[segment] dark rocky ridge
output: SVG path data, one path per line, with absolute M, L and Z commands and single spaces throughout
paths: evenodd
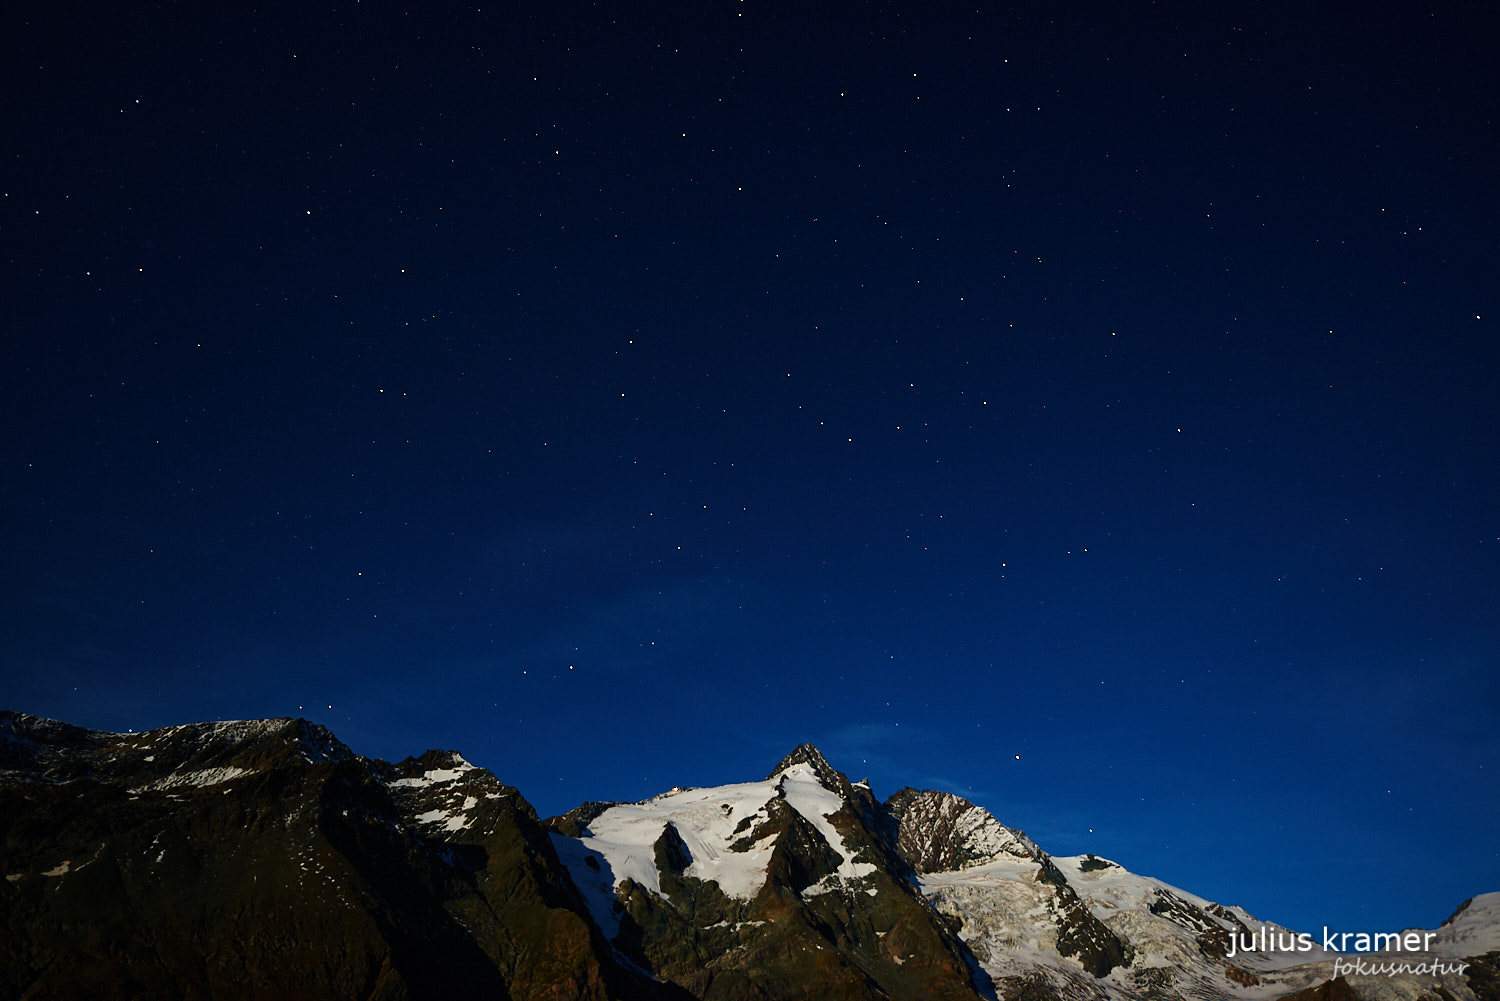
M 95 733 L 15 713 L 0 713 L 0 871 L 0 996 L 19 998 L 425 998 L 460 992 L 503 998 L 669 997 L 616 960 L 580 909 L 539 822 L 526 801 L 478 769 L 463 774 L 481 807 L 462 832 L 437 831 L 415 819 L 436 808 L 427 786 L 391 787 L 389 780 L 422 772 L 434 759 L 390 765 L 356 757 L 326 731 L 300 719 L 200 725 L 124 735 Z

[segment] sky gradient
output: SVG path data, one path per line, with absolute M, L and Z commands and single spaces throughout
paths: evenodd
M 1470 894 L 1500 889 L 1500 365 L 1495 13 L 1490 4 L 1392 5 L 1348 21 L 1310 5 L 1036 4 L 997 8 L 717 3 L 419 11 L 373 3 L 253 12 L 119 4 L 90 21 L 28 3 L 3 15 L 0 227 L 6 335 L 0 361 L 0 513 L 4 527 L 0 705 L 114 731 L 220 718 L 308 716 L 361 752 L 392 759 L 447 746 L 520 788 L 544 816 L 595 800 L 756 778 L 804 739 L 884 797 L 905 784 L 960 792 L 1062 856 L 1087 851 L 1299 930 L 1432 927 Z

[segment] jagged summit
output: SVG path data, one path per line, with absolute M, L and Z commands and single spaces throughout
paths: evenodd
M 842 792 L 848 788 L 849 782 L 845 775 L 832 767 L 816 746 L 811 743 L 802 743 L 780 761 L 767 776 L 767 780 L 772 780 L 788 769 L 798 764 L 805 764 L 809 766 L 821 784 L 833 791 Z
M 1024 833 L 1001 824 L 986 810 L 957 795 L 944 792 L 904 788 L 888 798 L 886 806 L 898 823 L 898 836 L 902 851 L 919 873 L 959 870 L 985 864 L 1000 858 L 1040 859 L 1042 852 Z

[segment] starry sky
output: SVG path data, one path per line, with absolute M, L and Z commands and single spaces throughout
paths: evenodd
M 146 5 L 126 1 L 88 16 L 35 2 L 9 6 L 0 29 L 0 254 L 4 309 L 0 457 L 0 705 L 114 731 L 210 719 L 297 715 L 328 725 L 358 752 L 397 759 L 433 746 L 457 748 L 554 815 L 586 799 L 638 799 L 669 787 L 753 780 L 804 739 L 884 796 L 905 785 L 960 792 L 1062 856 L 1088 851 L 1292 927 L 1355 931 L 1437 924 L 1466 896 L 1500 888 L 1500 405 L 1499 201 L 1493 6 L 1128 3 L 969 5 L 720 2 L 470 7 Z

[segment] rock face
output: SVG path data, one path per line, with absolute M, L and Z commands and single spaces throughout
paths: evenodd
M 533 811 L 517 793 L 454 755 L 437 752 L 393 766 L 357 757 L 325 730 L 297 719 L 205 724 L 128 735 L 100 734 L 13 713 L 0 714 L 0 872 L 0 996 L 18 998 L 423 998 L 460 990 L 514 998 L 663 997 L 636 973 L 614 961 L 586 916 Z
M 1059 955 L 1074 958 L 1090 976 L 1101 978 L 1128 961 L 1128 947 L 1089 910 L 1057 865 L 1022 832 L 1005 827 L 986 811 L 951 793 L 903 789 L 890 798 L 888 805 L 896 821 L 900 849 L 922 876 L 999 865 L 1023 874 L 1034 887 L 1033 899 L 1038 911 L 1028 930 L 1043 921 Z M 933 893 L 938 909 L 962 923 L 966 908 L 955 902 L 963 897 L 958 892 Z
M 890 796 L 887 805 L 897 824 L 897 837 L 902 851 L 919 873 L 954 871 L 988 863 L 1004 857 L 1035 860 L 1041 857 L 1041 850 L 1022 832 L 1005 827 L 985 810 L 954 794 L 905 788 Z
M 1289 967 L 1284 957 L 1229 949 L 1231 936 L 1275 929 L 1234 908 L 1212 903 L 1093 855 L 1057 859 L 977 805 L 946 793 L 903 789 L 882 803 L 864 782 L 851 782 L 810 745 L 799 746 L 759 782 L 669 792 L 637 804 L 589 802 L 563 816 L 542 822 L 519 792 L 449 750 L 391 764 L 358 756 L 320 726 L 294 719 L 196 724 L 136 734 L 100 733 L 16 713 L 0 716 L 0 998 L 417 999 L 469 996 L 528 1001 L 780 1001 L 784 999 L 1185 1001 L 1190 998 L 1491 999 L 1500 994 L 1500 893 L 1467 900 L 1437 933 L 1434 955 L 1469 963 L 1462 974 L 1333 977 L 1330 955 Z

